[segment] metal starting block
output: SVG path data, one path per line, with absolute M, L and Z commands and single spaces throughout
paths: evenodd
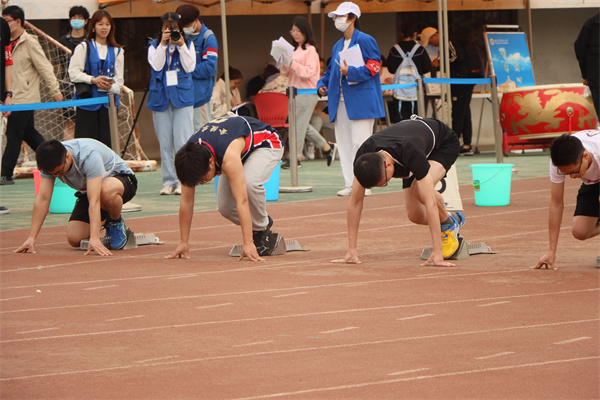
M 127 242 L 125 246 L 120 250 L 127 250 L 136 248 L 141 245 L 160 244 L 164 244 L 164 242 L 160 242 L 159 238 L 152 234 L 142 234 L 144 233 L 137 234 L 133 233 L 129 228 L 126 228 L 127 238 Z M 88 251 L 89 240 L 82 240 L 80 243 L 80 250 Z M 110 237 L 106 237 L 101 238 L 101 241 L 104 246 L 110 249 Z
M 458 235 L 459 245 L 457 249 L 453 255 L 446 259 L 454 260 L 467 259 L 470 255 L 483 254 L 495 254 L 495 252 L 491 250 L 492 249 L 483 242 L 475 243 L 468 242 L 460 235 Z M 427 260 L 431 254 L 434 248 L 424 248 L 420 258 L 423 260 Z
M 271 255 L 279 255 L 284 254 L 291 251 L 307 251 L 309 250 L 300 245 L 297 240 L 284 240 L 280 234 L 277 234 L 279 241 L 275 249 Z M 240 245 L 234 245 L 230 251 L 229 256 L 234 257 L 240 257 L 243 245 L 239 244 Z

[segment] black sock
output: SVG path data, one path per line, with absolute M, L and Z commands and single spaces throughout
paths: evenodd
M 442 225 L 450 225 L 454 224 L 453 218 L 449 217 L 443 222 L 442 221 Z

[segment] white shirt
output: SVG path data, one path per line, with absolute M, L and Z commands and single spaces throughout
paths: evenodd
M 80 83 L 81 82 L 91 84 L 93 76 L 85 73 L 85 66 L 87 54 L 87 45 L 85 41 L 76 46 L 69 64 L 68 72 L 71 82 L 76 83 Z M 122 49 L 117 49 L 119 54 L 117 56 L 115 61 L 114 82 L 111 87 L 110 92 L 118 95 L 124 83 L 124 50 Z M 107 55 L 108 46 L 95 43 L 100 60 L 105 60 Z
M 167 47 L 160 44 L 156 48 L 153 46 L 149 46 L 148 51 L 148 61 L 151 67 L 156 71 L 162 71 L 165 65 L 167 57 Z M 196 57 L 194 43 L 189 41 L 189 47 L 186 45 L 178 47 L 178 50 L 180 54 L 180 61 L 183 68 L 186 73 L 190 73 L 193 72 L 196 66 Z M 177 46 L 169 43 L 169 60 L 174 51 Z
M 600 130 L 592 129 L 578 132 L 572 135 L 580 139 L 585 150 L 589 153 L 593 160 L 592 164 L 581 178 L 582 182 L 585 184 L 594 184 L 600 181 Z M 550 176 L 551 182 L 559 184 L 564 182 L 566 178 L 566 175 L 559 175 L 557 168 L 550 160 Z

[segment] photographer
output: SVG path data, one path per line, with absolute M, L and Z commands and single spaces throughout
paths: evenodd
M 89 24 L 89 30 L 86 40 L 77 46 L 70 61 L 68 71 L 70 79 L 76 86 L 76 92 L 72 99 L 107 96 L 108 92 L 119 95 L 123 82 L 124 51 L 115 39 L 114 22 L 109 12 L 98 10 L 93 15 Z M 112 147 L 107 103 L 77 107 L 75 122 L 75 138 L 92 138 L 100 141 L 109 147 Z M 116 105 L 119 106 L 118 96 L 116 96 Z
M 194 134 L 193 119 L 194 91 L 192 75 L 196 65 L 195 48 L 193 42 L 187 41 L 181 33 L 182 27 L 180 16 L 175 13 L 169 12 L 161 16 L 162 25 L 160 40 L 153 40 L 148 49 L 148 61 L 152 69 L 147 106 L 153 113 L 153 120 L 156 134 L 160 145 L 163 188 L 159 195 L 181 195 L 181 187 L 175 171 L 174 160 L 174 155 L 187 141 Z

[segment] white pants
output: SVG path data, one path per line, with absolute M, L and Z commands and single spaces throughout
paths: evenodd
M 260 148 L 253 151 L 243 165 L 244 172 L 248 194 L 248 200 L 249 208 L 252 219 L 253 230 L 264 230 L 268 224 L 268 215 L 266 209 L 266 191 L 263 185 L 268 181 L 273 171 L 283 156 L 283 149 Z M 237 212 L 235 199 L 233 196 L 229 181 L 225 174 L 219 175 L 219 181 L 217 197 L 217 208 L 221 215 L 235 224 L 240 224 Z
M 193 106 L 178 108 L 174 107 L 170 101 L 168 107 L 165 111 L 153 111 L 153 119 L 155 131 L 160 145 L 161 160 L 162 182 L 163 186 L 169 186 L 176 187 L 180 185 L 176 172 L 174 164 L 174 155 L 187 141 L 193 134 Z
M 345 102 L 340 101 L 338 107 L 335 123 L 335 135 L 340 162 L 345 183 L 345 187 L 351 188 L 354 176 L 353 171 L 353 165 L 355 156 L 358 149 L 366 139 L 372 135 L 374 123 L 375 119 L 349 120 L 346 110 Z

